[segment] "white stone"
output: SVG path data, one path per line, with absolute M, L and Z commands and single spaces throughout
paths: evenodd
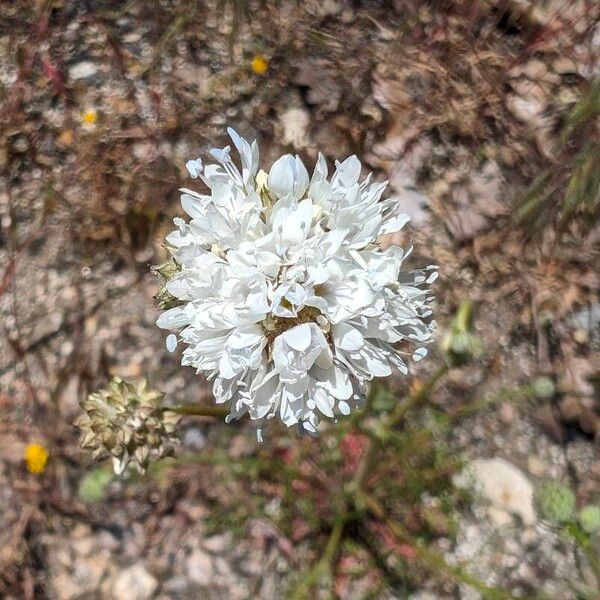
M 418 189 L 411 170 L 402 162 L 397 162 L 390 175 L 390 186 L 394 191 L 398 193 L 400 199 L 399 204 L 400 210 L 411 217 L 411 225 L 417 228 L 422 227 L 430 221 L 430 213 L 428 209 L 430 203 L 429 198 Z
M 503 510 L 498 509 L 492 506 L 488 510 L 488 515 L 491 520 L 499 527 L 507 526 L 512 524 L 513 520 L 511 515 L 507 512 Z
M 470 465 L 476 489 L 486 501 L 490 503 L 497 517 L 499 511 L 518 515 L 527 526 L 536 522 L 536 516 L 533 504 L 533 485 L 519 469 L 504 459 L 498 458 L 491 459 L 477 459 Z
M 200 550 L 195 550 L 188 558 L 186 562 L 186 573 L 189 580 L 195 584 L 203 586 L 210 586 L 214 577 L 214 566 L 212 558 L 210 555 Z
M 509 94 L 506 99 L 507 109 L 519 120 L 526 123 L 534 121 L 544 111 L 544 105 L 537 99 L 533 97 L 526 98 L 512 94 Z
M 291 145 L 297 149 L 306 147 L 309 143 L 309 139 L 307 131 L 309 126 L 310 120 L 307 111 L 301 108 L 289 108 L 281 114 L 279 119 L 283 129 L 282 143 L 285 145 Z
M 115 578 L 112 588 L 112 591 L 114 600 L 146 600 L 152 596 L 156 590 L 158 585 L 157 581 L 146 569 L 142 563 L 136 563 L 130 567 L 120 571 Z
M 224 534 L 216 535 L 207 538 L 203 541 L 203 545 L 205 549 L 212 553 L 217 554 L 223 554 L 230 545 L 232 540 L 232 536 L 228 533 Z
M 97 65 L 90 61 L 84 61 L 74 65 L 70 67 L 68 72 L 70 80 L 76 80 L 83 79 L 91 77 L 97 73 L 98 69 Z

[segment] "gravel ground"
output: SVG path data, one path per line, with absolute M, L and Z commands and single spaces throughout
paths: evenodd
M 451 452 L 463 455 L 475 480 L 496 482 L 460 513 L 455 536 L 440 535 L 434 544 L 452 564 L 464 565 L 489 585 L 509 586 L 515 594 L 576 599 L 573 582 L 594 588 L 594 577 L 580 551 L 535 514 L 532 491 L 545 477 L 569 482 L 581 504 L 600 500 L 600 400 L 588 378 L 600 373 L 598 227 L 584 236 L 573 230 L 561 236 L 550 229 L 535 243 L 509 221 L 512 204 L 536 172 L 553 164 L 560 122 L 598 72 L 600 33 L 598 8 L 588 2 L 549 2 L 526 14 L 517 7 L 528 2 L 475 3 L 479 8 L 436 9 L 431 3 L 361 2 L 251 3 L 251 19 L 235 26 L 227 5 L 222 13 L 207 3 L 61 2 L 10 4 L 0 19 L 0 227 L 0 596 L 8 598 L 104 599 L 195 598 L 282 598 L 291 578 L 311 563 L 311 539 L 291 543 L 265 514 L 248 513 L 239 530 L 228 531 L 206 519 L 229 496 L 240 492 L 206 470 L 187 465 L 179 475 L 110 482 L 102 502 L 85 503 L 78 492 L 81 480 L 93 467 L 90 457 L 78 450 L 74 421 L 82 398 L 114 375 L 131 378 L 147 377 L 176 404 L 210 399 L 210 388 L 165 350 L 153 298 L 159 284 L 148 268 L 165 258 L 161 241 L 179 211 L 177 187 L 188 184 L 184 163 L 223 141 L 226 123 L 261 141 L 265 163 L 282 151 L 297 151 L 312 165 L 319 149 L 332 161 L 355 153 L 399 194 L 413 220 L 414 264 L 439 263 L 438 312 L 443 330 L 460 301 L 469 296 L 477 306 L 476 329 L 485 346 L 484 359 L 449 374 L 434 402 L 448 411 L 547 374 L 557 383 L 558 394 L 543 403 L 526 398 L 495 403 L 457 422 L 450 438 Z M 253 432 L 242 424 L 225 433 L 200 420 L 184 428 L 181 451 L 196 452 L 225 445 L 233 457 L 254 452 Z M 382 585 L 376 597 L 479 598 L 473 589 L 425 577 L 418 590 Z M 43 476 L 27 473 L 22 458 L 26 444 L 38 440 L 50 449 L 51 461 Z M 335 590 L 338 597 L 366 598 L 367 577 Z M 251 59 L 264 55 L 269 69 L 262 76 L 252 71 Z

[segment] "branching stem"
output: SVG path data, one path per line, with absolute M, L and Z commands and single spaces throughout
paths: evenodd
M 293 600 L 299 600 L 309 597 L 310 588 L 318 582 L 320 578 L 329 573 L 339 546 L 343 539 L 343 531 L 346 524 L 353 516 L 355 504 L 361 504 L 357 499 L 363 495 L 362 488 L 377 459 L 379 451 L 382 447 L 381 441 L 370 438 L 351 483 L 346 488 L 347 497 L 338 511 L 327 545 L 320 559 L 310 570 L 299 584 L 292 595 Z M 410 409 L 424 402 L 436 384 L 448 372 L 448 366 L 443 364 L 432 376 L 428 381 L 399 404 L 383 423 L 383 431 L 390 430 L 402 421 Z M 380 389 L 380 383 L 374 380 L 364 409 L 361 415 L 363 419 L 370 413 L 376 395 Z M 360 511 L 361 506 L 355 506 Z
M 163 411 L 173 412 L 181 415 L 198 416 L 221 417 L 228 416 L 229 412 L 226 408 L 218 406 L 208 406 L 193 404 L 186 404 L 184 405 L 163 407 Z

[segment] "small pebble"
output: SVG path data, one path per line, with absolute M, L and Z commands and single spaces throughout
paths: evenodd
M 74 65 L 70 67 L 68 72 L 70 80 L 77 80 L 86 79 L 93 76 L 97 73 L 98 69 L 97 65 L 90 61 L 84 61 Z

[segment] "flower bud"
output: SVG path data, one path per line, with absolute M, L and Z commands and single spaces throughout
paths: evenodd
M 581 509 L 578 516 L 579 522 L 583 530 L 590 534 L 600 530 L 600 506 L 588 505 Z
M 483 345 L 480 339 L 472 333 L 473 317 L 473 307 L 471 301 L 463 301 L 460 306 L 454 319 L 450 331 L 447 332 L 442 341 L 441 346 L 451 366 L 461 366 L 473 359 L 479 358 L 483 352 Z
M 162 278 L 163 284 L 154 297 L 155 302 L 158 308 L 162 310 L 167 310 L 180 305 L 181 301 L 171 294 L 167 289 L 166 283 L 176 275 L 180 270 L 177 264 L 173 259 L 169 259 L 169 260 L 157 266 L 152 267 L 152 271 L 157 275 Z
M 536 379 L 533 384 L 533 389 L 536 396 L 541 399 L 546 399 L 550 398 L 554 395 L 556 390 L 554 382 L 550 378 L 545 376 L 541 376 Z
M 557 481 L 549 480 L 544 482 L 537 492 L 535 498 L 536 505 L 541 516 L 549 521 L 559 524 L 570 520 L 574 514 L 575 506 L 575 496 L 571 489 Z

